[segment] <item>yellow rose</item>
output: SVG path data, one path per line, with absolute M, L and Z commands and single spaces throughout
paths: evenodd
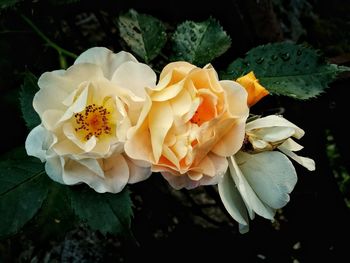
M 189 189 L 201 185 L 215 184 L 221 179 L 227 168 L 227 162 L 226 157 L 234 154 L 241 148 L 244 138 L 245 122 L 249 113 L 247 105 L 247 94 L 244 88 L 236 82 L 227 80 L 219 81 L 217 74 L 212 66 L 208 65 L 202 69 L 185 62 L 176 62 L 169 64 L 162 70 L 158 84 L 155 88 L 148 90 L 148 96 L 137 125 L 129 130 L 128 139 L 125 145 L 125 151 L 131 158 L 143 161 L 145 165 L 150 162 L 153 172 L 160 172 L 174 188 L 179 189 L 185 187 Z
M 145 86 L 155 86 L 156 76 L 150 67 L 137 61 L 132 55 L 126 52 L 120 52 L 116 54 L 106 48 L 96 47 L 86 51 L 78 57 L 74 64 L 66 70 L 60 70 L 44 73 L 39 79 L 38 84 L 40 89 L 36 94 L 33 101 L 34 108 L 41 118 L 42 123 L 31 131 L 26 141 L 26 149 L 28 154 L 40 158 L 45 164 L 46 173 L 54 180 L 61 183 L 71 185 L 84 182 L 98 192 L 110 192 L 115 193 L 121 191 L 127 183 L 134 183 L 147 178 L 151 172 L 147 167 L 140 166 L 133 160 L 127 157 L 124 152 L 124 144 L 127 132 L 131 126 L 136 124 L 145 99 Z
M 247 103 L 250 108 L 252 106 L 264 97 L 270 93 L 259 83 L 260 82 L 256 78 L 252 70 L 251 72 L 237 79 L 236 81 L 244 87 L 248 93 L 248 98 Z

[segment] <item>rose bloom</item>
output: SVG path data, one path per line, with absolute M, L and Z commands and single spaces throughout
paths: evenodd
M 294 166 L 287 156 L 306 168 L 311 171 L 315 170 L 315 163 L 312 159 L 295 154 L 294 152 L 304 148 L 291 138 L 300 139 L 305 133 L 302 129 L 280 116 L 276 115 L 271 115 L 246 123 L 246 139 L 243 148 L 235 155 L 228 158 L 229 168 L 218 187 L 220 197 L 225 207 L 231 216 L 239 223 L 240 231 L 243 233 L 249 231 L 249 218 L 254 219 L 255 213 L 267 219 L 273 220 L 277 209 L 284 207 L 291 200 L 289 195 L 294 188 L 297 181 L 297 175 Z
M 129 130 L 128 139 L 125 145 L 125 151 L 131 158 L 143 161 L 152 165 L 152 171 L 161 173 L 175 189 L 184 188 L 190 189 L 202 185 L 216 184 L 220 180 L 227 168 L 227 162 L 226 157 L 234 154 L 241 148 L 244 137 L 245 122 L 249 113 L 247 102 L 247 93 L 243 87 L 236 82 L 227 80 L 220 81 L 214 68 L 210 65 L 200 68 L 186 62 L 175 62 L 167 65 L 161 72 L 159 81 L 156 87 L 148 90 L 148 95 L 137 125 Z
M 248 93 L 248 96 L 247 103 L 250 108 L 252 106 L 264 97 L 270 93 L 260 84 L 253 71 L 252 71 L 247 74 L 237 79 L 236 81 L 244 87 Z
M 120 52 L 116 54 L 106 48 L 96 47 L 83 52 L 76 60 L 74 65 L 65 70 L 58 70 L 44 73 L 38 80 L 39 90 L 36 94 L 33 101 L 33 107 L 40 116 L 42 123 L 31 131 L 27 138 L 25 146 L 28 154 L 40 158 L 45 164 L 45 169 L 49 177 L 60 183 L 70 185 L 85 183 L 98 192 L 110 192 L 115 193 L 121 191 L 127 183 L 134 183 L 145 179 L 151 174 L 150 170 L 127 157 L 124 152 L 124 145 L 128 129 L 136 124 L 145 99 L 145 86 L 155 86 L 156 76 L 150 67 L 137 61 L 134 56 L 126 52 Z

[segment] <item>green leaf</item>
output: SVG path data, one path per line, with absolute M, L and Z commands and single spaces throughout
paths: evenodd
M 18 3 L 24 1 L 22 0 L 0 0 L 0 9 L 4 9 L 6 8 L 13 7 Z
M 48 188 L 48 194 L 41 208 L 33 219 L 30 227 L 26 229 L 33 232 L 36 236 L 36 240 L 41 240 L 39 241 L 45 242 L 54 238 L 56 239 L 63 238 L 66 232 L 74 227 L 76 222 L 75 218 L 76 219 L 70 204 L 69 186 L 57 183 L 49 179 Z
M 42 164 L 38 159 L 26 156 L 26 155 L 23 149 L 17 149 L 0 160 L 0 216 L 1 220 L 0 229 L 0 237 L 6 237 L 10 235 L 15 234 L 23 227 L 25 223 L 32 219 L 33 217 L 40 208 L 47 195 L 47 184 L 49 180 L 45 174 Z
M 210 62 L 227 51 L 231 45 L 231 39 L 222 28 L 218 22 L 212 18 L 210 18 L 203 22 L 199 22 L 187 21 L 178 25 L 178 26 L 172 38 L 174 55 L 173 60 L 184 60 L 197 65 L 202 66 Z
M 350 70 L 349 68 L 327 63 L 321 55 L 315 50 L 309 47 L 286 42 L 259 46 L 249 51 L 244 59 L 240 58 L 231 63 L 222 78 L 227 79 L 236 79 L 241 76 L 253 71 L 263 86 L 273 94 L 289 96 L 298 99 L 309 99 L 315 97 L 323 92 L 328 87 L 328 83 L 335 79 L 339 73 Z
M 118 24 L 120 35 L 123 39 L 129 46 L 131 50 L 147 63 L 148 63 L 160 54 L 161 50 L 164 46 L 167 39 L 164 24 L 159 20 L 149 15 L 141 14 L 132 9 L 119 17 Z
M 80 187 L 75 187 L 70 192 L 72 208 L 77 216 L 91 227 L 91 229 L 100 231 L 103 234 L 109 233 L 114 234 L 118 234 L 129 233 L 131 223 L 132 211 L 132 205 L 128 190 L 124 189 L 121 193 L 115 194 L 106 193 L 100 194 L 85 186 Z
M 29 129 L 32 129 L 41 123 L 40 119 L 38 115 L 35 111 L 33 107 L 33 98 L 35 94 L 39 89 L 37 83 L 37 79 L 32 73 L 28 72 L 26 72 L 24 76 L 24 81 L 21 87 L 20 97 L 20 101 L 22 114 L 26 124 Z

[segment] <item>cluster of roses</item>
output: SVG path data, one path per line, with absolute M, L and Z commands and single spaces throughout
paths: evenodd
M 69 185 L 85 183 L 98 192 L 118 193 L 127 185 L 147 179 L 154 172 L 158 172 L 176 189 L 218 184 L 219 194 L 228 212 L 240 224 L 242 233 L 248 229 L 248 214 L 251 219 L 256 214 L 272 220 L 276 209 L 283 207 L 289 200 L 289 195 L 297 180 L 295 169 L 286 155 L 310 170 L 314 170 L 314 163 L 311 159 L 299 156 L 293 152 L 303 148 L 291 138 L 302 138 L 304 131 L 280 116 L 272 115 L 247 122 L 250 107 L 268 93 L 259 83 L 252 72 L 236 80 L 219 80 L 216 72 L 210 64 L 201 69 L 187 62 L 174 62 L 167 65 L 160 74 L 158 81 L 155 73 L 148 65 L 138 62 L 132 54 L 123 51 L 116 54 L 106 48 L 96 47 L 83 52 L 67 70 L 59 70 L 43 73 L 38 82 L 40 89 L 34 97 L 33 106 L 41 119 L 41 124 L 31 131 L 26 141 L 27 154 L 40 158 L 45 164 L 45 169 L 49 177 L 60 183 Z

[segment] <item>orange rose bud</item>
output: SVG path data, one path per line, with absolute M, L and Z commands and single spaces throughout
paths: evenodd
M 269 94 L 269 92 L 261 85 L 259 83 L 258 78 L 257 80 L 252 70 L 251 72 L 237 79 L 236 81 L 245 88 L 248 94 L 247 104 L 250 108 L 252 106 L 265 96 Z

